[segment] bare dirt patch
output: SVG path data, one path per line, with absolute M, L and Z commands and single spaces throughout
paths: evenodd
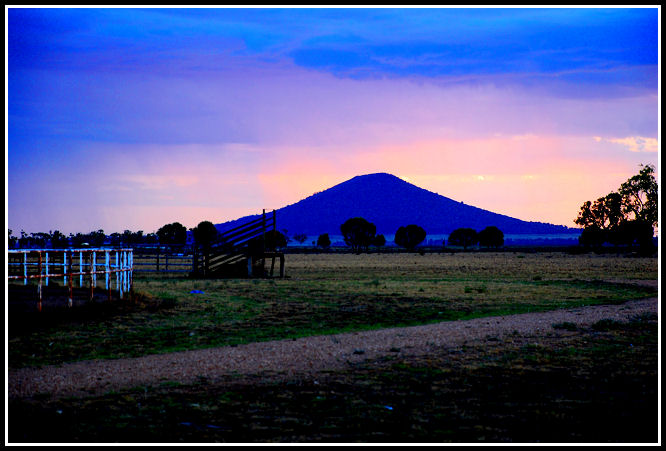
M 553 324 L 568 322 L 582 326 L 588 326 L 602 319 L 623 320 L 642 313 L 657 313 L 657 297 L 615 305 L 602 305 L 538 313 L 479 318 L 470 320 L 445 322 L 429 325 L 310 337 L 148 356 L 136 358 L 78 362 L 39 368 L 9 369 L 9 397 L 28 397 L 40 394 L 47 394 L 54 397 L 91 395 L 124 388 L 167 381 L 173 381 L 186 384 L 195 382 L 202 377 L 211 380 L 234 374 L 252 375 L 265 371 L 278 373 L 283 377 L 293 377 L 297 374 L 311 374 L 322 371 L 346 368 L 356 363 L 389 355 L 425 355 L 439 348 L 460 346 L 469 341 L 491 337 L 497 341 L 513 334 L 536 334 L 563 333 L 553 329 Z

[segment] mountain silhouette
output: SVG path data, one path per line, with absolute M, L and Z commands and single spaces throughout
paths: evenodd
M 466 227 L 479 231 L 488 226 L 496 226 L 506 234 L 558 234 L 576 231 L 575 229 L 546 223 L 525 221 L 472 206 L 423 189 L 386 172 L 358 176 L 295 203 L 276 210 L 277 229 L 282 231 L 286 229 L 290 236 L 296 233 L 302 233 L 312 237 L 325 233 L 340 235 L 340 225 L 350 218 L 360 216 L 375 224 L 378 234 L 393 234 L 401 226 L 416 224 L 424 228 L 428 234 L 449 234 L 457 228 Z M 254 215 L 215 225 L 221 231 L 227 230 L 260 216 Z

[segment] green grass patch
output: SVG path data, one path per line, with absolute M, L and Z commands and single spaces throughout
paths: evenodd
M 658 436 L 658 325 L 656 315 L 643 315 L 601 333 L 591 328 L 580 328 L 577 334 L 548 334 L 530 337 L 517 334 L 506 340 L 472 342 L 461 348 L 444 348 L 424 356 L 386 358 L 355 365 L 352 369 L 272 382 L 259 375 L 235 379 L 230 377 L 216 384 L 205 380 L 192 385 L 166 383 L 107 393 L 103 396 L 56 400 L 42 399 L 9 400 L 8 435 L 9 442 L 90 443 L 174 443 L 227 442 L 236 443 L 285 442 L 462 443 L 656 443 Z
M 97 309 L 64 311 L 56 315 L 9 316 L 9 367 L 37 366 L 81 360 L 129 357 L 183 350 L 378 328 L 424 324 L 442 321 L 531 312 L 598 304 L 613 303 L 656 295 L 656 289 L 627 282 L 606 282 L 600 279 L 602 271 L 609 278 L 637 278 L 652 274 L 656 277 L 656 259 L 551 255 L 530 254 L 519 260 L 507 253 L 485 254 L 481 256 L 472 254 L 449 255 L 429 254 L 423 256 L 407 254 L 385 255 L 289 255 L 287 259 L 288 279 L 257 279 L 197 280 L 174 276 L 136 275 L 134 279 L 135 296 L 132 301 L 104 306 Z M 536 271 L 542 280 L 533 280 Z M 190 294 L 192 290 L 204 291 L 199 294 Z

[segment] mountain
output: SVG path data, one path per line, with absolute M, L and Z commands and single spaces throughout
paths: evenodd
M 378 234 L 394 234 L 399 227 L 411 224 L 421 225 L 428 234 L 448 234 L 456 228 L 469 227 L 478 231 L 488 226 L 496 226 L 506 234 L 558 234 L 576 231 L 572 228 L 540 222 L 528 222 L 468 205 L 418 187 L 386 172 L 358 176 L 295 203 L 276 210 L 277 229 L 283 232 L 285 228 L 290 236 L 296 233 L 303 233 L 310 236 L 315 236 L 324 233 L 340 236 L 340 225 L 350 218 L 360 216 L 376 225 Z M 255 215 L 216 225 L 219 231 L 227 230 L 259 216 Z

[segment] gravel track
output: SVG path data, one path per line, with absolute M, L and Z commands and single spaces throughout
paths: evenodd
M 30 397 L 39 394 L 53 398 L 98 395 L 109 391 L 144 385 L 153 385 L 169 381 L 185 384 L 196 382 L 203 377 L 210 381 L 220 380 L 224 377 L 262 374 L 267 372 L 283 378 L 289 378 L 325 371 L 347 368 L 351 365 L 389 355 L 403 357 L 426 354 L 444 348 L 454 348 L 470 342 L 488 338 L 499 339 L 515 333 L 537 335 L 559 332 L 551 325 L 563 322 L 571 322 L 584 327 L 603 319 L 626 320 L 632 316 L 644 313 L 658 313 L 658 297 L 629 301 L 623 304 L 591 306 L 545 312 L 452 321 L 428 325 L 319 336 L 188 351 L 124 359 L 84 361 L 36 368 L 9 369 L 8 374 L 8 394 L 10 398 Z

